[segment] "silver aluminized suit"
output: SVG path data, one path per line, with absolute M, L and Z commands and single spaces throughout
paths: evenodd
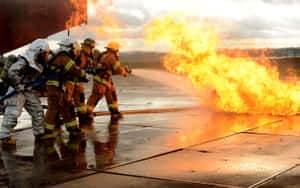
M 17 94 L 9 98 L 5 101 L 6 108 L 4 116 L 0 133 L 0 139 L 9 138 L 11 132 L 17 123 L 17 119 L 21 113 L 23 108 L 23 106 L 32 117 L 32 121 L 33 133 L 35 135 L 44 134 L 44 128 L 42 123 L 44 116 L 42 107 L 39 98 L 30 90 L 26 90 L 23 92 L 17 93 Z M 25 84 L 34 81 L 38 80 L 40 75 L 40 71 L 32 68 L 28 62 L 21 58 L 19 58 L 18 61 L 11 66 L 8 71 L 8 76 L 10 80 L 10 86 L 8 90 L 8 93 L 14 89 L 13 86 L 17 86 L 19 84 Z M 42 69 L 42 65 L 35 64 L 38 68 Z

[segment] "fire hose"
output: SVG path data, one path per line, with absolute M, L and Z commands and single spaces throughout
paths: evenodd
M 62 76 L 67 72 L 63 72 L 63 73 L 56 74 L 48 76 L 36 81 L 30 82 L 26 84 L 25 83 L 24 89 L 29 88 L 35 89 L 48 80 L 51 79 L 57 78 Z M 0 99 L 0 103 L 1 103 L 10 97 L 16 94 L 17 92 L 17 91 L 15 88 L 14 90 L 10 92 L 6 95 L 1 98 Z M 4 111 L 6 107 L 7 106 L 4 106 L 0 108 L 0 112 Z
M 24 89 L 30 88 L 35 89 L 44 83 L 48 80 L 60 77 L 67 73 L 68 72 L 64 72 L 56 74 L 48 76 L 47 76 L 39 80 L 27 83 L 26 85 L 25 83 Z M 4 101 L 17 93 L 17 90 L 15 89 L 9 93 L 1 98 L 0 99 L 0 103 L 4 102 Z M 0 112 L 4 111 L 6 107 L 7 106 L 4 106 L 0 108 Z M 89 73 L 93 73 L 88 71 L 87 71 Z M 84 68 L 84 70 L 86 69 L 88 68 Z
M 57 74 L 56 74 L 45 77 L 37 81 L 30 82 L 26 84 L 25 85 L 24 89 L 29 88 L 35 89 L 48 80 L 56 78 L 63 76 L 63 75 L 67 73 L 65 72 Z M 0 99 L 0 103 L 1 103 L 10 97 L 16 94 L 17 92 L 17 90 L 15 89 L 9 93 L 1 98 Z M 101 71 L 105 71 L 102 69 L 94 69 L 90 70 L 89 68 L 82 68 L 88 73 L 95 74 Z M 126 65 L 125 70 L 126 72 L 130 74 L 133 71 L 127 66 Z M 6 106 L 4 106 L 0 108 L 0 112 L 3 112 L 6 108 Z

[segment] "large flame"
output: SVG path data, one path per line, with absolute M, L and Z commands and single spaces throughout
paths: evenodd
M 87 25 L 87 28 L 99 39 L 105 39 L 111 41 L 116 41 L 122 44 L 122 46 L 126 45 L 126 41 L 122 39 L 122 34 L 124 34 L 124 29 L 128 28 L 128 26 L 121 23 L 118 17 L 117 11 L 113 5 L 113 1 L 111 0 L 90 0 L 88 1 L 89 5 L 89 12 L 92 13 L 91 17 L 91 21 L 90 25 Z
M 126 46 L 127 44 L 126 40 L 122 39 L 124 36 L 124 29 L 128 29 L 130 27 L 121 23 L 118 17 L 118 13 L 116 8 L 113 3 L 113 0 L 88 0 L 88 7 L 84 8 L 88 10 L 88 24 L 84 27 L 78 28 L 72 31 L 73 34 L 80 37 L 85 37 L 91 35 L 92 38 L 102 40 L 102 39 L 110 41 L 115 41 L 120 42 L 122 46 Z M 86 15 L 82 6 L 78 0 L 68 0 L 72 6 L 72 15 L 66 23 L 66 28 L 70 29 L 72 26 L 77 25 L 84 19 Z
M 84 1 L 73 0 L 69 0 L 70 6 L 71 4 L 70 8 L 71 14 L 70 18 L 66 21 L 65 25 L 67 29 L 69 29 L 74 26 L 79 25 L 84 20 L 86 20 L 86 11 L 84 11 L 88 8 L 84 6 L 86 4 L 82 3 Z
M 266 57 L 262 58 L 261 62 L 257 62 L 249 57 L 233 57 L 217 52 L 217 45 L 219 40 L 214 27 L 201 24 L 194 19 L 189 18 L 183 14 L 177 14 L 175 15 L 168 15 L 164 17 L 155 19 L 145 27 L 144 37 L 149 44 L 153 44 L 159 41 L 166 41 L 170 46 L 170 51 L 164 59 L 164 64 L 167 70 L 176 73 L 188 76 L 192 81 L 195 87 L 213 89 L 214 93 L 213 98 L 213 106 L 216 110 L 220 111 L 241 113 L 258 114 L 260 113 L 278 115 L 289 115 L 298 113 L 300 105 L 300 85 L 297 85 L 297 80 L 286 82 L 279 80 L 279 74 L 276 68 L 266 65 L 269 61 Z

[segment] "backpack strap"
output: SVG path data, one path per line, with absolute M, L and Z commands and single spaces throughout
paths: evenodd
M 56 58 L 62 54 L 66 55 L 71 58 L 69 53 L 65 51 L 61 51 L 57 53 L 51 60 L 47 62 L 46 71 L 48 71 L 50 73 L 58 73 L 64 71 L 64 67 L 55 65 L 53 65 L 53 63 L 56 59 Z

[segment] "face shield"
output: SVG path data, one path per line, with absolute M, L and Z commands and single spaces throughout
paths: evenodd
M 45 65 L 48 60 L 49 54 L 50 54 L 50 50 L 46 51 L 40 51 L 42 52 L 38 53 L 37 58 L 37 62 L 43 65 Z

